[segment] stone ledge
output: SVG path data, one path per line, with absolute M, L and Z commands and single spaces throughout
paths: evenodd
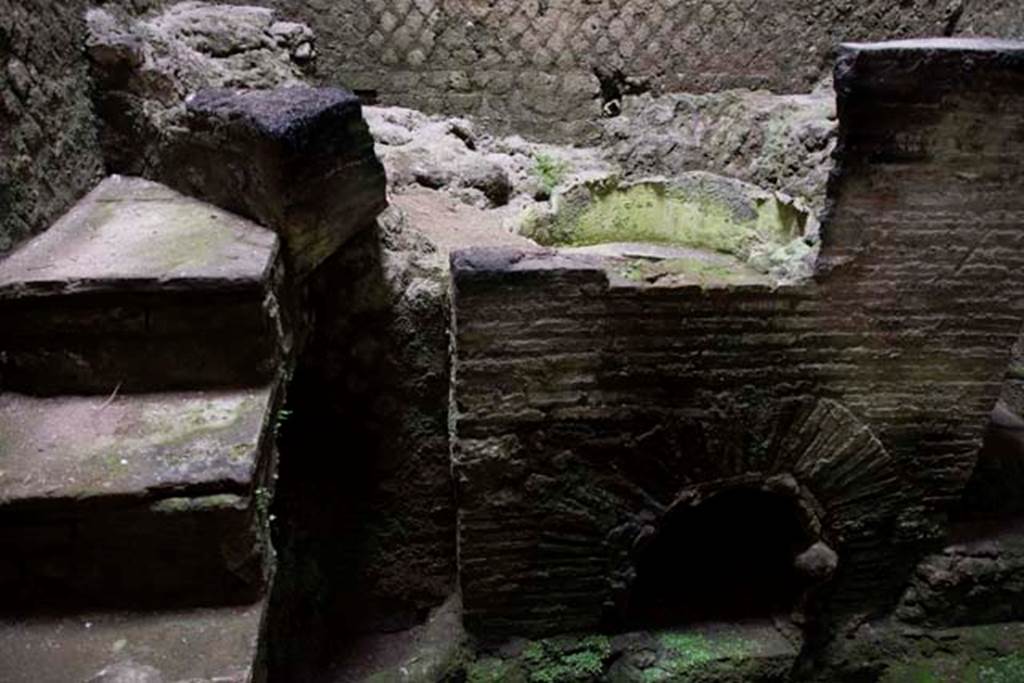
M 259 287 L 269 275 L 278 249 L 275 234 L 246 220 L 180 194 L 164 186 L 143 179 L 113 175 L 106 179 L 48 230 L 0 262 L 0 299 L 14 299 L 35 295 L 131 289 L 136 291 L 148 289 L 223 287 Z
M 65 683 L 69 681 L 137 681 L 143 683 L 178 681 L 241 683 L 263 680 L 259 643 L 266 604 L 262 601 L 251 606 L 166 612 L 87 613 L 61 617 L 8 618 L 0 621 L 0 677 L 9 683 Z
M 104 181 L 50 229 L 0 263 L 0 315 L 6 322 L 0 345 L 0 367 L 7 389 L 42 394 L 154 390 L 257 385 L 270 381 L 288 344 L 280 309 L 280 276 L 277 265 L 278 241 L 273 232 L 203 202 L 182 196 L 167 187 L 137 178 L 113 176 Z
M 269 389 L 235 392 L 40 399 L 8 394 L 0 396 L 0 544 L 6 549 L 0 562 L 0 590 L 10 597 L 3 609 L 22 604 L 120 605 L 213 604 L 256 598 L 266 584 L 269 558 L 265 518 L 271 495 L 273 464 L 272 444 L 268 440 L 276 391 Z

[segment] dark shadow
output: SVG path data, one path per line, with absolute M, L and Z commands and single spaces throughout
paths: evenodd
M 297 362 L 279 432 L 280 468 L 274 507 L 274 542 L 278 555 L 278 569 L 271 598 L 267 635 L 270 681 L 328 681 L 333 660 L 346 655 L 371 635 L 401 631 L 418 625 L 454 590 L 455 516 L 447 443 L 447 331 L 445 301 L 432 299 L 413 309 L 406 303 L 402 281 L 386 271 L 385 241 L 395 238 L 374 227 L 357 236 L 310 278 L 304 296 L 315 323 Z
M 1000 401 L 993 410 L 978 457 L 975 469 L 966 487 L 959 505 L 953 511 L 952 516 L 955 521 L 966 521 L 1019 516 L 1024 515 L 1024 419 L 1007 403 Z
M 765 617 L 793 610 L 807 583 L 792 565 L 795 557 L 813 542 L 803 525 L 795 504 L 784 496 L 757 490 L 740 489 L 722 492 L 695 506 L 678 507 L 668 513 L 659 532 L 638 555 L 637 577 L 630 595 L 626 624 L 631 628 L 664 628 L 705 621 L 735 621 Z

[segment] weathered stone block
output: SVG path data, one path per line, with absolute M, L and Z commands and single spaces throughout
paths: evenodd
M 222 604 L 257 598 L 265 586 L 269 569 L 267 515 L 274 458 L 269 426 L 276 405 L 274 389 L 248 391 L 97 397 L 32 398 L 15 394 L 0 394 L 0 544 L 13 566 L 5 569 L 0 586 L 5 596 L 4 608 L 83 605 L 89 606 Z
M 373 140 L 362 117 L 359 98 L 340 89 L 295 87 L 264 91 L 203 90 L 187 101 L 190 134 L 182 138 L 166 164 L 168 181 L 183 191 L 249 217 L 281 233 L 290 266 L 299 277 L 309 273 L 356 232 L 367 227 L 386 205 L 384 169 L 374 154 Z
M 250 386 L 267 382 L 275 374 L 288 342 L 278 301 L 281 286 L 277 239 L 273 232 L 203 202 L 183 196 L 157 183 L 112 175 L 52 227 L 0 263 L 0 317 L 5 321 L 0 337 L 0 371 L 6 389 L 38 394 L 184 389 L 217 386 Z

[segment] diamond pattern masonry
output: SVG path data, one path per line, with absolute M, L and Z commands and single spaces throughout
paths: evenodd
M 282 11 L 309 23 L 319 35 L 322 76 L 362 89 L 379 91 L 382 101 L 438 112 L 479 115 L 505 129 L 553 138 L 586 139 L 595 135 L 602 108 L 596 68 L 619 74 L 655 91 L 711 91 L 729 88 L 765 88 L 780 92 L 806 91 L 831 71 L 833 45 L 840 41 L 941 34 L 945 32 L 997 34 L 1008 37 L 1024 35 L 1024 15 L 1014 0 L 979 3 L 869 0 L 858 3 L 812 0 L 334 0 L 311 0 L 299 4 L 276 0 Z

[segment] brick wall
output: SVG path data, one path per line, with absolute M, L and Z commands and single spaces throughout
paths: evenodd
M 632 550 L 641 533 L 691 487 L 738 477 L 791 477 L 818 509 L 824 537 L 840 552 L 840 568 L 823 604 L 826 611 L 840 615 L 877 608 L 894 599 L 919 544 L 937 536 L 946 508 L 957 499 L 970 473 L 1024 315 L 1024 197 L 1020 193 L 1024 147 L 1024 48 L 897 46 L 844 51 L 836 70 L 841 132 L 818 273 L 814 281 L 794 287 L 647 287 L 610 276 L 602 262 L 505 250 L 472 250 L 455 256 L 455 469 L 460 491 L 460 572 L 468 625 L 484 633 L 539 632 L 593 628 L 628 595 Z

